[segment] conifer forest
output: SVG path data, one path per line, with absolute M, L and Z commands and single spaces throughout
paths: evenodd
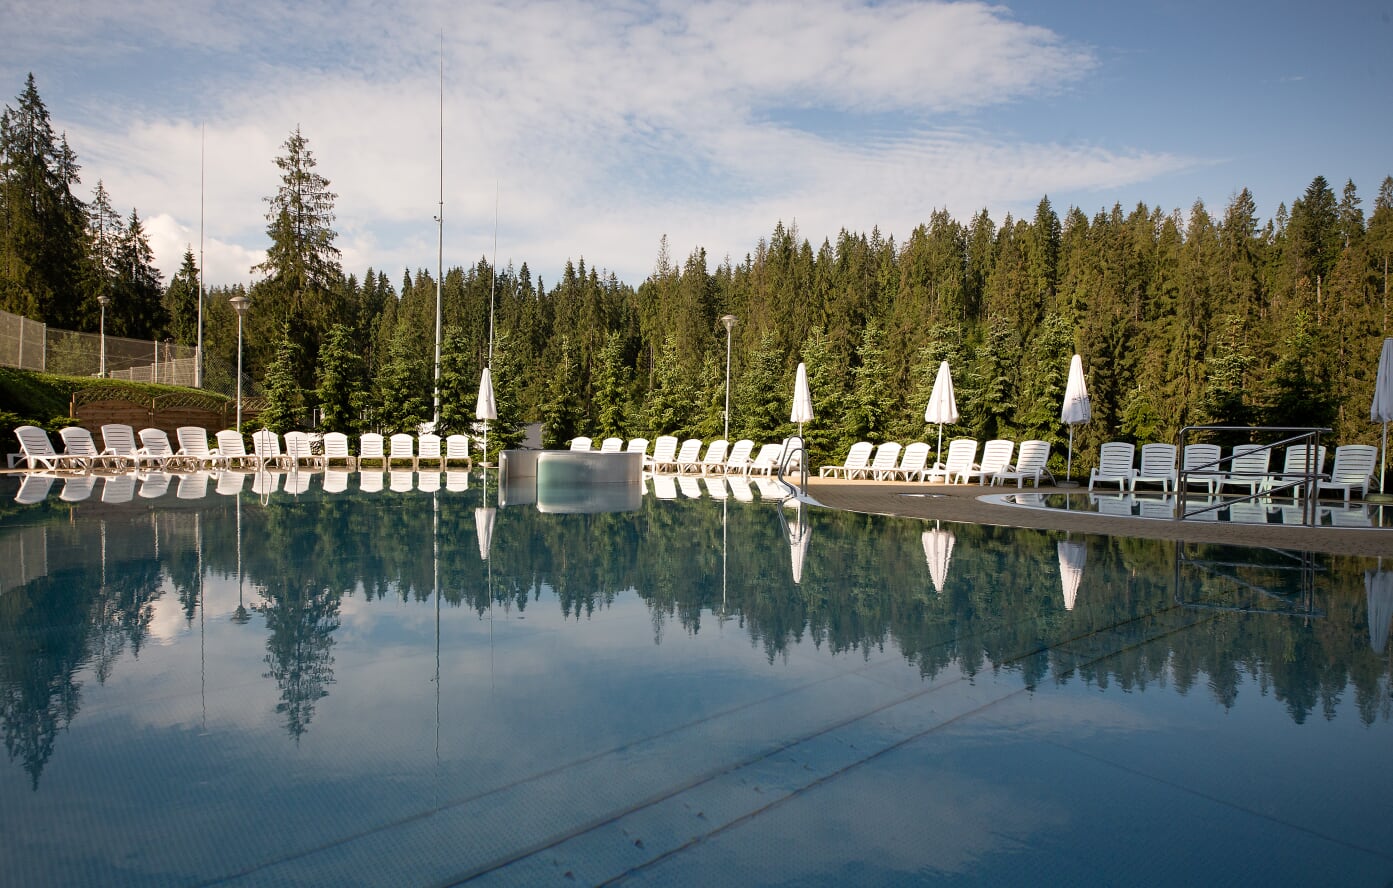
M 1389 329 L 1389 264 L 1393 249 L 1393 177 L 1385 178 L 1367 203 L 1354 182 L 1314 175 L 1302 194 L 1288 195 L 1270 219 L 1258 218 L 1255 196 L 1238 181 L 1225 207 L 1056 207 L 1044 196 L 1029 219 L 924 207 L 924 221 L 910 232 L 842 231 L 815 244 L 790 220 L 780 221 L 743 256 L 710 257 L 700 245 L 672 245 L 656 231 L 653 270 L 641 283 L 620 281 L 595 257 L 568 259 L 558 281 L 534 277 L 527 263 L 494 268 L 486 258 L 444 272 L 440 402 L 442 434 L 471 426 L 480 371 L 489 362 L 499 413 L 489 445 L 511 446 L 526 422 L 544 422 L 544 443 L 556 447 L 576 435 L 722 437 L 728 314 L 737 319 L 731 331 L 730 436 L 774 441 L 795 429 L 788 420 L 795 366 L 806 362 L 817 417 L 805 430 L 814 465 L 840 460 L 854 440 L 934 440 L 923 414 L 940 360 L 950 362 L 962 420 L 943 436 L 1042 438 L 1061 448 L 1068 432 L 1058 419 L 1071 355 L 1083 356 L 1094 419 L 1076 430 L 1073 448 L 1084 464 L 1103 440 L 1167 441 L 1188 424 L 1332 426 L 1336 443 L 1374 443 L 1378 428 L 1368 420 L 1379 348 Z M 244 329 L 244 374 L 268 399 L 261 420 L 277 430 L 311 426 L 348 432 L 409 430 L 433 417 L 436 280 L 432 269 L 343 269 L 334 241 L 334 189 L 352 189 L 318 168 L 308 135 L 295 130 L 267 165 L 265 261 L 255 268 Z M 196 342 L 200 274 L 191 248 L 173 280 L 162 280 L 136 209 L 124 212 L 100 181 L 84 187 L 76 148 L 56 133 L 32 77 L 0 121 L 0 308 L 65 329 L 96 332 L 99 294 L 109 296 L 108 334 Z M 206 386 L 231 391 L 238 321 L 228 299 L 244 289 L 212 286 L 204 294 Z M 490 302 L 495 320 L 490 361 Z

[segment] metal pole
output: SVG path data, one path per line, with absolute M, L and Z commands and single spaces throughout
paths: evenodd
M 106 307 L 110 300 L 109 296 L 102 294 L 98 299 L 100 306 L 101 315 L 100 324 L 100 355 L 99 378 L 106 378 L 107 372 L 105 333 L 105 319 Z
M 724 431 L 724 438 L 729 441 L 730 397 L 731 340 L 732 329 L 737 320 L 735 316 L 728 314 L 721 318 L 727 333 L 727 354 L 725 388 Z
M 204 194 L 205 170 L 204 161 L 206 141 L 206 124 L 201 127 L 200 170 L 200 249 L 199 258 L 197 332 L 197 347 L 194 384 L 196 388 L 203 388 L 203 337 L 204 317 L 203 312 L 204 290 Z
M 441 364 L 442 342 L 442 293 L 443 271 L 443 149 L 444 142 L 443 123 L 443 33 L 441 39 L 440 72 L 440 140 L 439 211 L 436 217 L 438 232 L 438 259 L 435 316 L 434 367 L 434 392 L 433 431 L 438 434 L 441 409 Z
M 242 354 L 242 313 L 239 309 L 238 314 L 238 349 L 237 380 L 236 429 L 240 435 L 242 431 L 242 377 L 243 373 Z

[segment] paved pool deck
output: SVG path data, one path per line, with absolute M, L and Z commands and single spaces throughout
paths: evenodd
M 1339 555 L 1393 557 L 1393 529 L 1357 529 L 1247 524 L 1115 517 L 1091 512 L 1071 512 L 1004 505 L 982 501 L 983 497 L 1017 492 L 1015 487 L 894 482 L 848 481 L 840 479 L 809 478 L 808 494 L 827 507 L 847 511 L 967 523 L 1033 528 L 1199 543 L 1218 543 L 1320 552 Z M 1086 492 L 1086 487 L 1067 488 L 1044 485 L 1041 494 Z

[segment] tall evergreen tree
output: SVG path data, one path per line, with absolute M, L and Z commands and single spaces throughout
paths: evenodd
M 163 301 L 162 273 L 154 266 L 154 256 L 137 213 L 133 209 L 116 249 L 114 274 L 111 284 L 111 302 L 107 312 L 107 331 L 111 334 L 141 339 L 154 339 L 164 336 L 168 323 L 168 314 Z
M 165 314 L 168 319 L 168 332 L 176 343 L 191 346 L 196 345 L 198 338 L 199 306 L 199 271 L 191 247 L 186 249 L 181 267 L 165 291 L 163 302 Z
M 72 191 L 79 181 L 76 158 L 63 137 L 56 136 L 31 72 L 14 109 L 7 105 L 0 115 L 0 308 L 67 329 L 78 329 L 82 320 L 83 295 L 77 291 L 84 274 L 86 209 Z
M 349 434 L 359 431 L 358 420 L 363 407 L 363 359 L 354 348 L 350 329 L 345 324 L 334 324 L 321 349 L 316 396 L 321 413 L 320 426 L 323 431 Z
M 289 322 L 283 324 L 274 359 L 266 369 L 265 388 L 266 406 L 258 416 L 258 421 L 266 428 L 279 434 L 306 426 L 304 393 L 294 374 L 299 346 L 291 334 Z

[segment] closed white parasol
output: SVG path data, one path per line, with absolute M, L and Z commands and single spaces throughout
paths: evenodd
M 1069 428 L 1069 448 L 1066 469 L 1066 478 L 1071 479 L 1072 457 L 1072 442 L 1075 426 L 1089 422 L 1091 418 L 1091 406 L 1084 379 L 1081 359 L 1078 354 L 1074 354 L 1071 360 L 1065 394 L 1061 412 L 1061 419 Z
M 941 594 L 945 584 L 956 536 L 949 531 L 941 530 L 936 522 L 935 529 L 924 531 L 921 536 L 926 562 L 936 591 Z
M 1387 427 L 1389 422 L 1393 420 L 1393 338 L 1385 338 L 1382 345 L 1371 408 L 1371 421 L 1382 424 L 1382 447 L 1380 459 L 1379 493 L 1384 491 L 1385 474 L 1387 459 Z
M 485 422 L 483 443 L 484 445 L 483 464 L 487 465 L 487 444 L 488 420 L 497 420 L 497 409 L 492 386 L 490 368 L 486 366 L 482 371 L 476 406 L 476 418 Z
M 1385 651 L 1389 636 L 1390 620 L 1393 620 L 1393 571 L 1381 569 L 1366 571 L 1366 587 L 1369 628 L 1371 645 L 1375 653 L 1382 655 Z
M 956 423 L 960 416 L 957 408 L 949 364 L 945 359 L 940 365 L 925 413 L 925 422 L 938 424 L 939 428 L 937 458 L 941 460 L 942 452 L 942 425 Z
M 1058 543 L 1057 549 L 1065 608 L 1071 611 L 1074 607 L 1086 560 L 1086 550 L 1083 543 L 1065 540 Z

